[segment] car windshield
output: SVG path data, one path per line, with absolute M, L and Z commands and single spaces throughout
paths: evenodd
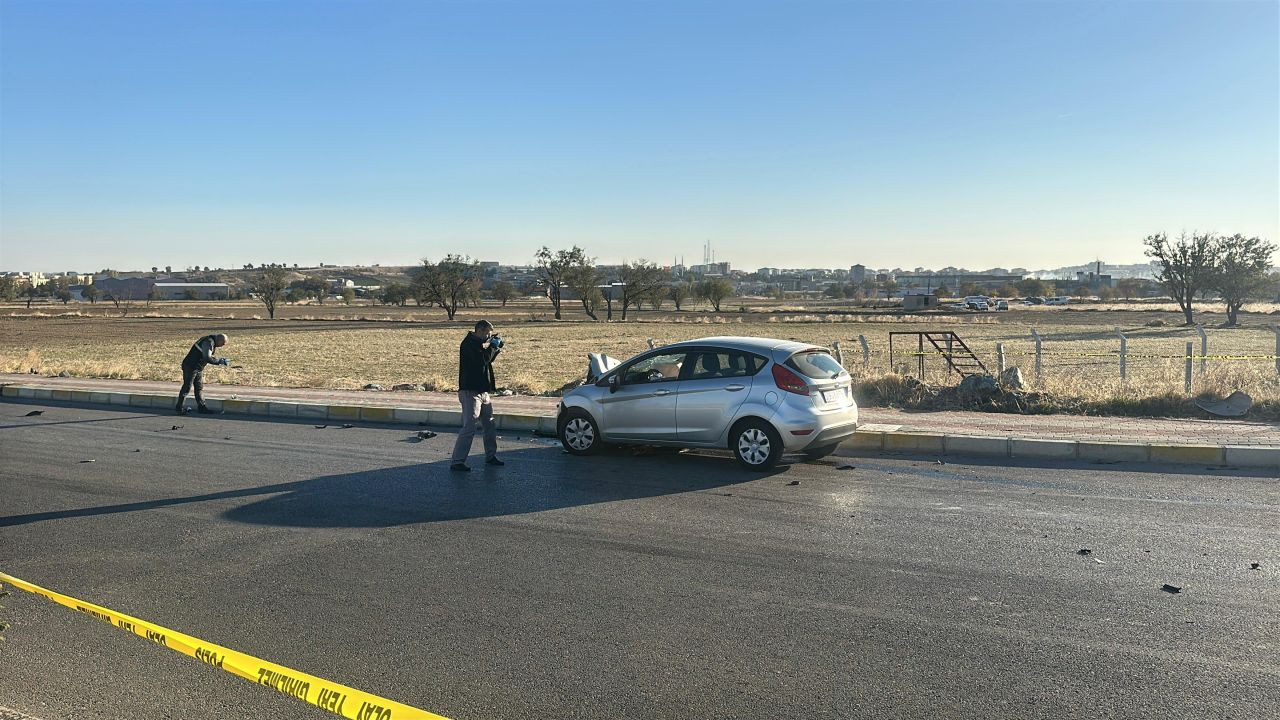
M 821 350 L 812 350 L 797 353 L 793 355 L 786 361 L 786 365 L 798 371 L 807 377 L 815 379 L 828 379 L 838 377 L 845 370 L 828 352 Z
M 685 352 L 654 355 L 640 360 L 627 367 L 623 372 L 623 384 L 638 384 L 673 381 L 678 379 L 685 357 Z

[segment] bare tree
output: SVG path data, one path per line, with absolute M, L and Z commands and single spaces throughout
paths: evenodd
M 659 286 L 650 294 L 648 299 L 650 306 L 654 311 L 658 311 L 662 310 L 663 305 L 670 295 L 670 288 L 663 286 Z
M 116 310 L 120 313 L 121 317 L 127 317 L 133 306 L 134 300 L 131 293 L 127 291 L 125 295 L 121 296 L 109 293 L 104 298 L 111 301 Z
M 481 279 L 481 272 L 479 264 L 468 257 L 450 254 L 436 264 L 425 258 L 413 282 L 413 294 L 419 303 L 433 304 L 446 311 L 448 320 L 453 320 L 459 307 L 464 307 L 472 295 L 476 293 Z
M 588 257 L 583 249 L 575 245 L 572 249 L 552 252 L 544 245 L 535 255 L 537 276 L 545 294 L 552 303 L 556 320 L 561 318 L 561 289 L 566 283 L 566 275 L 572 268 L 593 264 L 593 259 Z
M 578 295 L 584 311 L 592 320 L 599 320 L 595 312 L 604 298 L 598 286 L 601 280 L 599 273 L 591 263 L 589 258 L 582 257 L 579 262 L 569 268 L 564 277 L 565 285 Z
M 1230 237 L 1220 238 L 1213 244 L 1214 270 L 1209 287 L 1218 293 L 1227 306 L 1228 326 L 1235 326 L 1238 321 L 1238 313 L 1245 301 L 1258 297 L 1269 285 L 1268 269 L 1276 246 L 1257 237 L 1247 237 L 1237 234 Z
M 1187 325 L 1194 325 L 1193 304 L 1195 298 L 1207 289 L 1214 276 L 1214 264 L 1213 255 L 1215 239 L 1212 234 L 1194 234 L 1188 237 L 1184 231 L 1175 241 L 1170 241 L 1165 233 L 1148 236 L 1143 242 L 1147 246 L 1146 255 L 1158 263 L 1156 279 L 1181 308 Z
M 629 306 L 633 305 L 638 309 L 661 287 L 666 275 L 656 264 L 649 263 L 642 259 L 634 263 L 624 263 L 620 273 L 620 280 L 622 284 L 622 320 L 626 320 Z
M 517 296 L 516 288 L 513 284 L 507 281 L 500 281 L 495 284 L 492 291 L 494 299 L 501 302 L 502 307 L 506 307 L 507 303 Z
M 615 284 L 604 284 L 599 287 L 599 291 L 603 300 L 606 304 L 607 320 L 612 322 L 613 316 L 613 307 L 617 293 Z
M 733 291 L 733 287 L 730 282 L 722 278 L 713 278 L 699 283 L 698 288 L 698 294 L 703 298 L 712 304 L 715 312 L 721 312 L 721 305 L 724 300 L 732 295 Z
M 386 304 L 404 307 L 412 296 L 412 291 L 411 287 L 403 283 L 394 282 L 384 287 L 379 297 L 381 301 Z
M 266 269 L 253 280 L 252 290 L 266 307 L 269 313 L 270 318 L 274 320 L 274 315 L 277 304 L 283 300 L 288 283 L 285 269 L 273 267 Z
M 673 285 L 670 289 L 670 296 L 673 301 L 677 311 L 682 310 L 682 306 L 689 300 L 693 293 L 691 284 L 683 281 Z
M 92 304 L 95 304 L 100 292 L 91 284 L 84 287 L 81 294 L 86 299 Z

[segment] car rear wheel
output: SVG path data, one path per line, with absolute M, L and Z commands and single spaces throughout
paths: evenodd
M 831 444 L 804 450 L 802 453 L 806 460 L 813 461 L 829 456 L 838 448 L 839 442 Z
M 571 454 L 578 455 L 588 455 L 596 453 L 602 445 L 598 428 L 594 420 L 586 411 L 576 408 L 569 408 L 560 421 L 559 436 L 565 450 Z
M 749 419 L 737 424 L 730 436 L 730 448 L 740 465 L 748 469 L 762 471 L 771 469 L 777 465 L 783 453 L 781 437 L 771 425 L 761 420 Z

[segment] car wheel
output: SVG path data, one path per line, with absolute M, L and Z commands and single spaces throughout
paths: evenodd
M 559 426 L 559 436 L 565 450 L 571 454 L 578 455 L 588 455 L 596 453 L 602 445 L 598 428 L 595 421 L 586 411 L 576 408 L 567 409 Z
M 777 465 L 783 453 L 781 437 L 769 423 L 756 419 L 749 419 L 738 424 L 730 435 L 730 449 L 740 464 L 748 469 L 762 471 L 771 469 Z
M 806 460 L 815 461 L 828 456 L 835 452 L 840 443 L 831 444 L 804 450 L 802 453 Z

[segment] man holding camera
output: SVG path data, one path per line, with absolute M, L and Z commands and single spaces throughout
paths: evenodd
M 493 361 L 501 351 L 503 340 L 493 333 L 493 326 L 489 321 L 481 320 L 475 324 L 473 331 L 469 332 L 460 345 L 459 364 L 459 399 L 462 410 L 462 425 L 452 454 L 451 471 L 466 472 L 470 470 L 466 462 L 474 438 L 477 419 L 483 428 L 483 441 L 486 465 L 501 466 L 506 463 L 497 458 L 496 428 L 493 420 L 490 393 L 497 391 L 495 377 L 492 365 Z

